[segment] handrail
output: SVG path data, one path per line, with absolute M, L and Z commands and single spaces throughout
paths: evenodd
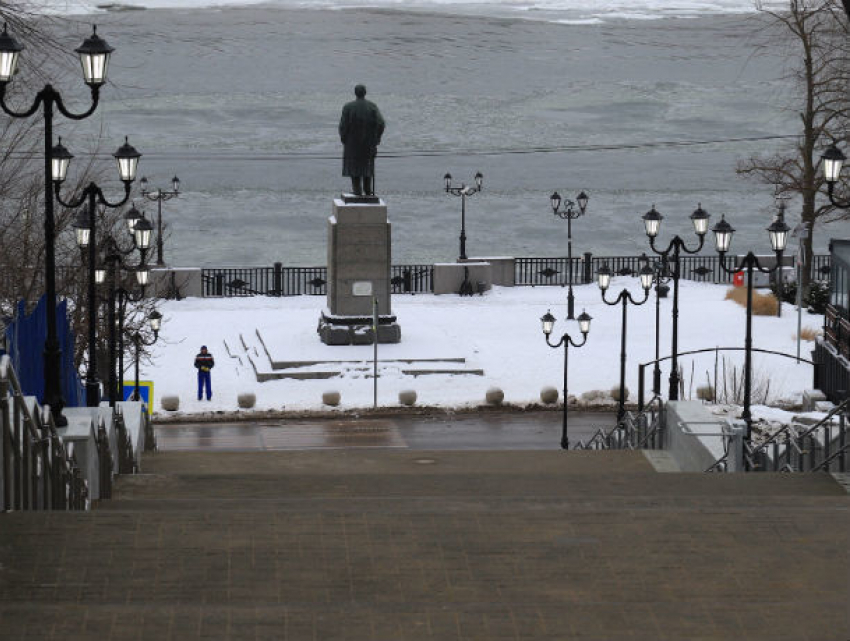
M 846 455 L 850 450 L 850 443 L 848 443 L 842 447 L 819 464 L 810 470 L 812 472 L 825 470 L 829 470 L 829 465 L 836 459 L 843 455 Z
M 87 488 L 83 480 L 72 448 L 66 448 L 57 433 L 55 424 L 48 405 L 28 407 L 21 386 L 8 354 L 0 358 L 0 436 L 3 442 L 2 470 L 4 487 L 2 505 L 4 510 L 21 509 L 84 509 L 86 505 Z
M 783 425 L 782 428 L 771 434 L 769 438 L 752 449 L 752 453 L 754 456 L 765 451 L 768 446 L 778 439 L 781 434 L 788 434 L 794 431 L 794 436 L 797 440 L 811 435 L 817 429 L 825 425 L 832 422 L 833 417 L 840 412 L 845 411 L 850 403 L 850 399 L 846 399 L 834 407 L 819 421 L 804 432 L 800 433 L 793 427 L 793 422 L 787 425 Z
M 607 432 L 602 428 L 598 428 L 587 441 L 579 440 L 573 449 L 657 449 L 662 446 L 663 430 L 661 419 L 661 414 L 663 410 L 663 399 L 656 395 L 651 399 L 646 408 L 636 415 L 629 410 L 618 423 Z M 647 417 L 651 415 L 652 419 L 651 423 L 647 423 Z M 657 409 L 652 408 L 657 404 Z
M 672 354 L 645 362 L 638 365 L 638 412 L 642 411 L 644 406 L 643 400 L 645 385 L 645 371 L 646 367 L 672 359 Z M 745 351 L 746 347 L 712 347 L 695 350 L 691 350 L 677 353 L 677 356 L 686 356 L 703 353 L 726 351 Z M 816 364 L 811 360 L 782 352 L 757 348 L 751 348 L 752 352 L 764 353 L 783 357 L 806 363 L 813 366 Z

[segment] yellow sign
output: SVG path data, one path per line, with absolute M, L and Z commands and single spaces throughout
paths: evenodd
M 151 381 L 143 381 L 139 380 L 139 400 L 145 403 L 148 414 L 152 416 L 153 408 L 153 399 L 154 383 Z M 126 401 L 132 400 L 135 392 L 135 382 L 129 383 L 125 382 L 123 388 L 123 400 Z

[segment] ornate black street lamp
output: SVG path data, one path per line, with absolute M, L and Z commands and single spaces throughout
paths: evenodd
M 150 272 L 145 263 L 146 253 L 150 246 L 153 224 L 146 218 L 142 217 L 135 224 L 133 232 L 133 246 L 127 250 L 122 250 L 112 236 L 108 236 L 105 243 L 105 255 L 103 260 L 108 269 L 108 283 L 109 287 L 107 324 L 109 332 L 109 368 L 108 395 L 110 406 L 114 406 L 119 397 L 119 379 L 123 378 L 123 330 L 125 306 L 129 302 L 140 302 L 145 296 L 145 288 L 149 281 Z M 134 273 L 141 290 L 140 294 L 135 295 L 123 287 L 118 281 L 121 270 Z M 140 263 L 135 266 L 126 264 L 125 259 L 138 248 L 141 256 Z
M 679 389 L 678 356 L 678 350 L 679 282 L 681 270 L 680 255 L 682 251 L 688 254 L 696 254 L 702 249 L 708 227 L 709 215 L 699 206 L 690 216 L 699 241 L 697 247 L 693 249 L 689 249 L 682 238 L 677 235 L 671 240 L 666 249 L 661 250 L 655 247 L 655 240 L 658 234 L 663 217 L 653 206 L 650 211 L 643 215 L 645 230 L 650 242 L 650 246 L 653 252 L 662 257 L 665 264 L 672 261 L 673 269 L 672 277 L 673 283 L 671 368 L 668 395 L 669 400 L 678 400 Z
M 666 284 L 673 278 L 667 267 L 666 261 L 656 259 L 650 265 L 650 259 L 646 254 L 642 254 L 641 261 L 645 264 L 649 265 L 653 272 L 653 278 L 655 294 L 655 360 L 653 374 L 653 394 L 659 397 L 661 386 L 660 353 L 660 299 L 666 297 L 670 287 Z
M 747 290 L 746 321 L 744 379 L 744 407 L 742 417 L 747 426 L 746 433 L 747 442 L 750 441 L 752 429 L 752 417 L 750 408 L 751 400 L 752 340 L 752 311 L 753 277 L 755 269 L 766 274 L 770 274 L 782 268 L 782 256 L 786 245 L 788 233 L 790 229 L 784 221 L 784 212 L 781 206 L 775 219 L 767 229 L 772 249 L 776 254 L 776 265 L 772 268 L 762 267 L 757 257 L 750 251 L 734 268 L 728 268 L 725 263 L 725 255 L 729 249 L 734 231 L 731 225 L 725 220 L 725 216 L 712 228 L 715 238 L 716 248 L 720 256 L 720 267 L 727 273 L 734 274 L 746 268 Z
M 15 118 L 29 118 L 42 109 L 44 121 L 44 148 L 45 214 L 44 218 L 45 238 L 45 276 L 46 322 L 47 334 L 44 351 L 44 364 L 45 386 L 43 401 L 48 404 L 56 424 L 63 427 L 68 422 L 62 414 L 64 404 L 60 380 L 61 368 L 61 351 L 57 335 L 56 316 L 55 253 L 55 227 L 52 183 L 53 169 L 59 169 L 63 159 L 52 157 L 54 108 L 67 118 L 74 120 L 84 120 L 97 109 L 100 88 L 106 81 L 109 58 L 114 49 L 98 36 L 94 26 L 93 33 L 76 51 L 80 57 L 85 83 L 89 85 L 91 92 L 91 106 L 81 113 L 73 113 L 66 108 L 59 92 L 48 83 L 37 93 L 30 107 L 21 111 L 14 110 L 6 103 L 6 88 L 16 73 L 19 54 L 24 48 L 8 33 L 5 23 L 0 37 L 0 106 L 6 114 Z
M 151 329 L 153 332 L 153 340 L 149 341 L 145 341 L 139 332 L 135 332 L 133 336 L 135 354 L 135 385 L 132 400 L 136 401 L 140 401 L 139 384 L 139 375 L 141 346 L 150 347 L 157 341 L 161 324 L 162 314 L 155 310 L 148 317 Z M 148 399 L 150 403 L 154 399 Z
M 569 450 L 568 429 L 568 356 L 570 344 L 577 348 L 583 346 L 586 342 L 592 318 L 584 311 L 578 316 L 579 328 L 583 336 L 582 343 L 575 343 L 568 333 L 564 333 L 558 343 L 554 344 L 549 341 L 556 321 L 549 310 L 545 315 L 541 318 L 542 328 L 547 344 L 553 348 L 559 348 L 562 344 L 564 348 L 564 368 L 563 375 L 564 379 L 563 396 L 563 419 L 561 443 L 562 449 Z
M 562 219 L 567 220 L 568 226 L 568 308 L 567 320 L 574 320 L 574 298 L 572 286 L 573 280 L 572 245 L 571 225 L 572 221 L 585 214 L 589 198 L 583 190 L 577 197 L 575 202 L 566 198 L 562 203 L 562 199 L 558 192 L 554 192 L 550 197 L 550 202 L 554 215 Z
M 157 202 L 158 208 L 157 233 L 157 266 L 161 267 L 165 265 L 163 258 L 162 210 L 162 202 L 179 196 L 180 180 L 175 175 L 172 179 L 172 191 L 167 191 L 159 188 L 154 191 L 148 191 L 148 181 L 146 177 L 142 177 L 140 182 L 141 190 L 141 195 L 152 202 Z
M 831 204 L 840 209 L 850 209 L 850 201 L 837 199 L 834 194 L 835 185 L 839 180 L 842 167 L 846 157 L 837 146 L 833 143 L 821 157 L 824 176 L 824 178 L 827 183 L 828 196 Z
M 444 178 L 445 184 L 445 191 L 455 196 L 461 197 L 462 201 L 462 213 L 460 239 L 460 251 L 459 260 L 467 260 L 466 249 L 465 212 L 466 198 L 480 192 L 482 188 L 483 176 L 479 171 L 474 175 L 475 186 L 467 186 L 464 182 L 459 186 L 452 186 L 452 177 L 450 173 L 445 174 Z
M 611 271 L 606 263 L 597 271 L 598 285 L 601 291 L 603 302 L 611 306 L 622 304 L 621 345 L 620 389 L 617 418 L 618 422 L 622 420 L 625 414 L 625 398 L 626 394 L 625 381 L 626 357 L 627 315 L 627 308 L 629 303 L 639 307 L 648 301 L 649 291 L 652 286 L 654 276 L 653 271 L 646 263 L 639 272 L 640 281 L 645 293 L 643 300 L 639 301 L 633 298 L 630 292 L 625 287 L 613 301 L 609 301 L 606 297 L 606 293 L 610 285 Z
M 73 209 L 87 203 L 87 215 L 81 212 L 74 224 L 77 242 L 81 249 L 87 249 L 88 261 L 88 343 L 89 351 L 86 378 L 86 404 L 90 407 L 98 407 L 100 400 L 100 384 L 97 376 L 96 339 L 97 306 L 96 301 L 97 237 L 96 214 L 98 204 L 110 208 L 116 208 L 125 204 L 129 198 L 140 154 L 126 141 L 113 155 L 117 160 L 120 178 L 124 184 L 124 197 L 115 203 L 107 200 L 99 186 L 93 182 L 86 186 L 78 196 L 67 201 L 63 200 L 60 192 L 62 184 L 66 178 L 68 166 L 73 156 L 62 144 L 60 136 L 59 143 L 51 150 L 54 163 L 53 181 L 56 200 L 65 207 Z

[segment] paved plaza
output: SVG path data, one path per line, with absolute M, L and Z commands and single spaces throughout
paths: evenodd
M 328 449 L 265 451 L 162 451 L 144 455 L 142 475 L 120 477 L 115 497 L 89 513 L 13 513 L 0 516 L 0 627 L 2 639 L 283 639 L 292 640 L 641 639 L 654 640 L 731 639 L 848 640 L 850 608 L 848 550 L 850 496 L 827 474 L 660 474 L 640 452 L 409 449 L 402 447 L 342 447 Z

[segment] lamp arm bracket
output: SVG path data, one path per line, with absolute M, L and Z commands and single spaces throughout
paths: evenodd
M 14 118 L 27 118 L 35 114 L 41 105 L 45 102 L 45 98 L 44 94 L 47 88 L 47 87 L 36 95 L 31 106 L 27 109 L 23 111 L 16 111 L 9 106 L 6 102 L 6 83 L 0 83 L 0 106 L 5 113 Z
M 830 188 L 828 193 L 830 204 L 837 208 L 842 209 L 850 209 L 850 200 L 840 200 L 836 198 L 833 194 L 832 188 Z
M 72 120 L 82 120 L 90 116 L 97 108 L 99 101 L 99 86 L 97 85 L 91 87 L 91 95 L 92 103 L 88 109 L 81 113 L 75 113 L 68 110 L 65 106 L 60 94 L 51 88 L 53 94 L 53 98 L 58 109 L 64 116 Z
M 98 202 L 106 207 L 114 209 L 123 206 L 129 199 L 131 191 L 131 185 L 129 182 L 125 182 L 125 192 L 123 197 L 120 201 L 110 202 L 105 196 L 100 188 L 97 188 L 97 194 Z
M 584 345 L 587 341 L 587 334 L 583 334 L 583 339 L 581 343 L 577 343 L 567 334 L 565 334 L 564 337 L 573 347 L 578 348 Z
M 636 306 L 640 306 L 647 302 L 649 298 L 650 294 L 650 290 L 645 290 L 645 294 L 643 300 L 639 301 L 636 300 L 629 291 L 624 289 L 621 295 L 625 294 L 625 299 L 632 304 Z
M 705 239 L 705 235 L 698 235 L 699 243 L 695 249 L 689 249 L 686 244 L 684 240 L 677 236 L 676 238 L 679 240 L 679 246 L 682 251 L 686 253 L 691 255 L 696 254 L 700 252 L 704 245 Z
M 570 338 L 567 334 L 564 334 L 558 343 L 554 344 L 550 341 L 550 336 L 546 334 L 546 342 L 549 346 L 553 348 L 559 348 L 564 344 L 565 340 Z
M 61 196 L 61 183 L 57 182 L 54 182 L 54 192 L 56 200 L 63 206 L 70 209 L 75 209 L 85 203 L 89 196 L 89 192 L 90 186 L 88 186 L 84 189 L 76 200 L 72 199 L 67 201 L 63 200 Z
M 629 290 L 623 289 L 617 297 L 617 298 L 610 302 L 606 297 L 607 289 L 602 291 L 602 299 L 604 303 L 610 306 L 614 306 L 622 302 L 624 295 L 627 296 Z

